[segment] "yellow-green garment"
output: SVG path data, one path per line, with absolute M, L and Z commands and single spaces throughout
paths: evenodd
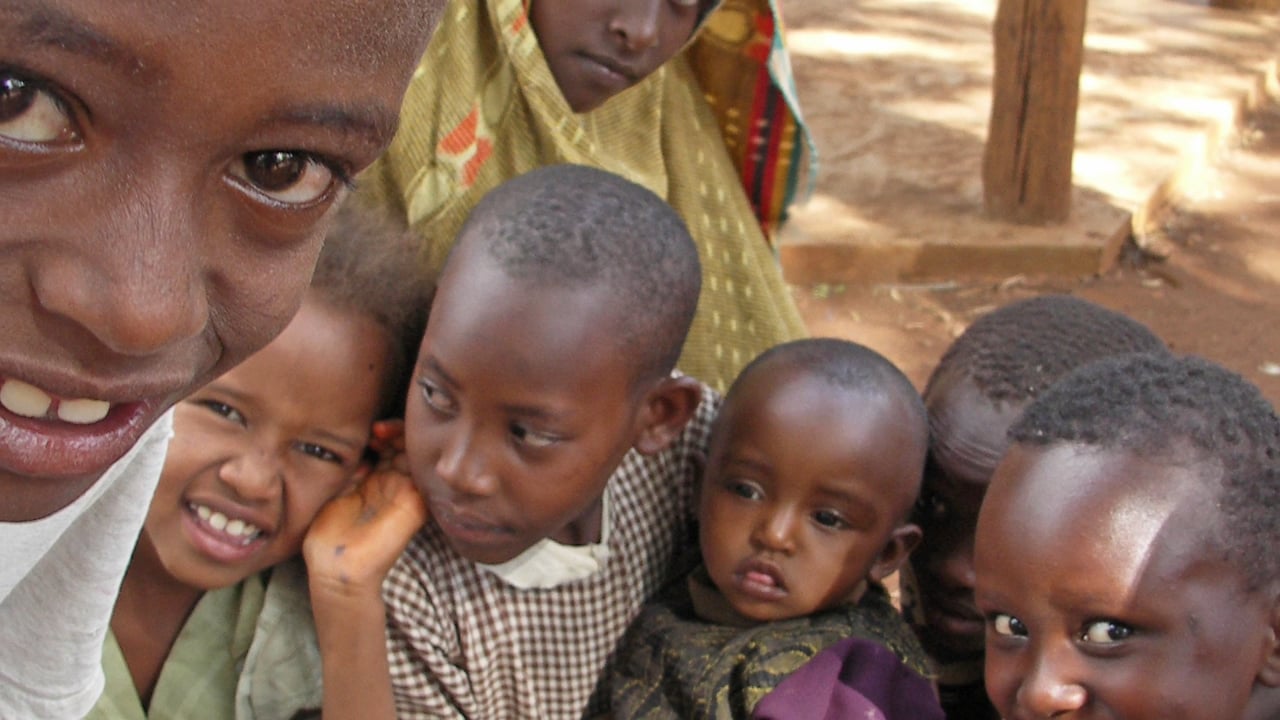
M 237 585 L 204 594 L 179 634 L 164 665 L 152 695 L 149 711 L 144 711 L 116 638 L 109 632 L 102 660 L 107 681 L 103 695 L 87 717 L 91 720 L 284 720 L 319 715 L 322 699 L 321 666 L 302 563 L 295 561 L 278 566 L 267 574 L 251 577 Z
M 425 271 L 438 272 L 466 215 L 486 192 L 506 180 L 543 165 L 568 162 L 603 168 L 641 184 L 668 200 L 683 217 L 697 243 L 703 264 L 704 286 L 697 313 L 679 368 L 723 391 L 745 363 L 770 346 L 806 334 L 767 238 L 778 227 L 806 167 L 807 140 L 797 111 L 776 8 L 766 0 L 725 0 L 704 20 L 686 50 L 652 75 L 589 113 L 573 114 L 556 84 L 529 23 L 523 0 L 451 0 L 408 90 L 398 134 L 384 157 L 361 180 L 363 191 L 399 209 L 423 239 Z

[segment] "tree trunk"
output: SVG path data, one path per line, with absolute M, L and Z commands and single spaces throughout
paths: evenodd
M 1083 51 L 1087 0 L 1000 0 L 994 26 L 995 67 L 991 116 L 983 166 L 984 196 L 988 214 L 998 219 L 1030 224 L 1047 224 L 1065 221 L 1070 213 L 1072 189 L 1072 162 Z

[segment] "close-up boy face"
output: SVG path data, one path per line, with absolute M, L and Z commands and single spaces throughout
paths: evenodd
M 310 295 L 293 320 L 274 342 L 179 403 L 175 415 L 175 432 L 144 528 L 145 544 L 152 548 L 171 577 L 190 586 L 208 590 L 228 586 L 297 554 L 308 527 L 323 504 L 347 487 L 361 462 L 378 406 L 388 361 L 386 332 L 369 317 L 335 309 Z
M 996 466 L 1007 445 L 1006 431 L 1023 407 L 1022 403 L 997 405 L 984 396 L 969 377 L 954 373 L 943 373 L 934 380 L 925 397 L 931 424 L 931 445 L 915 519 L 927 538 L 910 557 L 918 613 L 924 625 L 916 628 L 929 651 L 938 654 L 980 652 L 984 646 L 985 623 L 974 602 L 973 542 L 979 509 Z
M 0 324 L 6 338 L 0 358 L 0 521 L 42 518 L 74 500 L 132 445 L 170 404 L 248 356 L 280 331 L 296 309 L 317 255 L 330 208 L 343 193 L 346 180 L 374 159 L 394 132 L 400 98 L 430 29 L 421 3 L 386 0 L 163 2 L 156 0 L 11 0 L 0 6 L 0 289 Z
M 641 81 L 678 53 L 690 38 L 700 16 L 700 0 L 531 0 L 529 11 L 531 24 L 552 74 L 572 110 L 577 114 L 594 110 L 610 98 Z
M 1241 718 L 1274 637 L 1269 620 L 1272 608 L 1262 592 L 1248 591 L 1243 573 L 1225 559 L 1217 536 L 1216 483 L 1196 474 L 1222 472 L 1213 466 L 1176 457 L 1152 461 L 1128 453 L 1059 443 L 1044 449 L 1015 445 L 997 470 L 980 516 L 976 545 L 978 604 L 988 619 L 985 685 L 994 704 L 1005 719 L 1059 717 L 1134 720 L 1231 720 Z
M 494 565 L 512 559 L 545 537 L 568 545 L 597 541 L 595 523 L 606 482 L 635 440 L 640 428 L 641 398 L 634 385 L 636 371 L 611 333 L 617 325 L 610 288 L 569 289 L 514 280 L 473 245 L 456 247 L 441 278 L 421 348 L 406 409 L 406 444 L 415 484 L 426 500 L 432 517 L 455 550 L 470 560 Z
M 921 433 L 910 433 L 913 420 L 901 403 L 877 394 L 845 391 L 802 370 L 767 364 L 738 384 L 716 424 L 700 501 L 701 548 L 709 577 L 739 613 L 762 622 L 799 616 L 855 599 L 914 500 L 920 469 Z M 877 580 L 896 569 L 902 555 L 896 555 L 890 564 L 877 569 Z

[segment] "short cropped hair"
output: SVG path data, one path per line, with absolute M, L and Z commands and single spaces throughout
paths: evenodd
M 340 207 L 327 234 L 311 281 L 310 290 L 334 309 L 368 317 L 383 330 L 387 344 L 388 367 L 380 392 L 378 418 L 402 416 L 410 369 L 423 334 L 434 284 L 423 272 L 416 259 L 417 240 L 404 223 L 352 196 Z
M 901 370 L 881 354 L 863 345 L 847 340 L 832 338 L 807 338 L 783 343 L 766 350 L 746 365 L 728 391 L 725 402 L 731 402 L 735 394 L 734 389 L 753 373 L 764 367 L 781 365 L 814 375 L 836 389 L 856 393 L 879 394 L 902 403 L 910 416 L 922 449 L 926 448 L 928 428 L 926 409 L 917 390 Z
M 1010 303 L 977 319 L 946 351 L 931 375 L 925 389 L 926 398 L 937 379 L 950 375 L 970 378 L 982 395 L 994 402 L 1020 403 L 1035 397 L 1060 377 L 1075 368 L 1101 358 L 1130 353 L 1166 350 L 1164 343 L 1144 325 L 1120 313 L 1069 295 L 1046 295 Z
M 454 250 L 467 243 L 483 242 L 483 250 L 511 277 L 531 284 L 580 289 L 608 286 L 612 294 L 615 325 L 611 330 L 636 369 L 635 381 L 667 376 L 675 366 L 691 325 L 701 287 L 701 268 L 696 247 L 683 221 L 669 204 L 649 190 L 612 173 L 586 166 L 564 164 L 541 167 L 501 184 L 482 198 L 460 230 Z
M 1008 433 L 1014 443 L 1038 446 L 1064 442 L 1122 451 L 1154 461 L 1188 459 L 1204 464 L 1205 481 L 1218 483 L 1219 541 L 1228 556 L 1243 571 L 1253 590 L 1280 579 L 1280 467 L 1280 419 L 1259 389 L 1240 376 L 1202 358 L 1165 353 L 1127 356 L 1101 361 L 1071 373 L 1030 404 Z

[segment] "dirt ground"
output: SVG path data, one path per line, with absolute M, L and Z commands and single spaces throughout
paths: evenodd
M 1274 102 L 1252 114 L 1216 161 L 1191 181 L 1174 204 L 1155 216 L 1144 234 L 1127 242 L 1119 266 L 1104 275 L 1066 277 L 1026 273 L 994 280 L 959 277 L 922 284 L 823 284 L 792 287 L 812 334 L 850 338 L 873 347 L 895 361 L 920 387 L 945 347 L 978 315 L 1012 300 L 1045 293 L 1071 293 L 1129 314 L 1148 325 L 1177 351 L 1206 356 L 1250 378 L 1276 405 L 1280 403 L 1280 231 L 1280 108 Z

